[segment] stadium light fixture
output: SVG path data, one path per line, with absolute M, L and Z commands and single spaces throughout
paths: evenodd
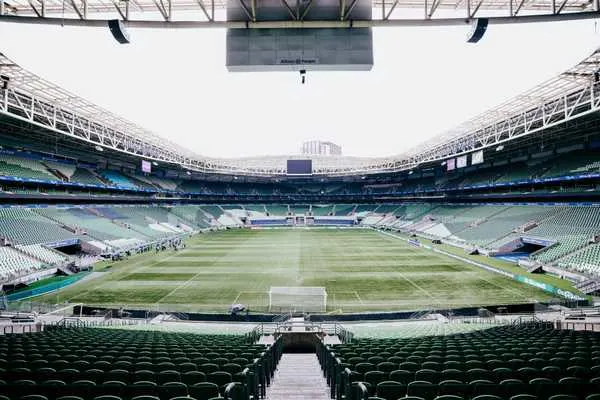
M 103 152 L 103 148 L 101 146 L 97 145 L 96 144 L 95 149 L 96 151 Z
M 4 90 L 8 89 L 9 82 L 11 78 L 5 75 L 0 75 L 0 80 L 3 91 Z
M 504 150 L 504 145 L 499 145 L 496 149 L 497 152 Z
M 415 172 L 412 170 L 411 170 L 407 173 L 410 175 L 411 175 Z
M 108 27 L 112 35 L 117 42 L 121 44 L 126 44 L 130 43 L 130 36 L 122 20 L 114 19 L 116 20 L 108 20 Z
M 154 161 L 151 163 L 155 166 L 158 166 L 158 163 L 155 161 Z
M 190 171 L 186 171 L 186 173 L 188 176 L 192 174 L 191 173 Z
M 476 18 L 471 25 L 471 29 L 467 37 L 467 43 L 475 43 L 479 42 L 486 32 L 489 20 L 486 18 Z
M 448 163 L 445 161 L 444 161 L 439 165 L 444 166 Z

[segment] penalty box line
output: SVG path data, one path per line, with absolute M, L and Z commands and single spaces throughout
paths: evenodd
M 246 293 L 247 294 L 267 294 L 267 292 L 263 291 L 239 291 L 237 295 L 232 304 L 237 304 L 238 301 L 241 296 Z

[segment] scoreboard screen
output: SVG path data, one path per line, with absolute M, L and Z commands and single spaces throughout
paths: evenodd
M 312 174 L 312 160 L 287 160 L 287 175 L 305 175 Z

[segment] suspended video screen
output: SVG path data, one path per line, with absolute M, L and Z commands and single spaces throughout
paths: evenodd
M 287 160 L 287 175 L 305 175 L 312 174 L 312 160 Z

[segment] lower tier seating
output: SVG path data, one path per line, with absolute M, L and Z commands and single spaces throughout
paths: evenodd
M 497 327 L 463 334 L 402 339 L 358 339 L 349 344 L 321 346 L 319 356 L 323 370 L 331 387 L 332 398 L 360 399 L 362 390 L 366 390 L 368 395 L 387 400 L 407 399 L 444 400 L 476 399 L 483 400 L 586 400 L 597 399 L 600 393 L 600 333 L 557 330 L 545 324 L 540 323 L 530 325 Z
M 69 396 L 68 400 L 88 399 L 107 400 L 141 399 L 148 400 L 168 400 L 179 397 L 200 400 L 222 397 L 238 400 L 256 399 L 265 393 L 265 387 L 269 384 L 281 354 L 280 341 L 271 346 L 252 344 L 249 337 L 229 335 L 206 335 L 90 328 L 56 328 L 42 333 L 0 336 L 0 399 L 53 400 Z

